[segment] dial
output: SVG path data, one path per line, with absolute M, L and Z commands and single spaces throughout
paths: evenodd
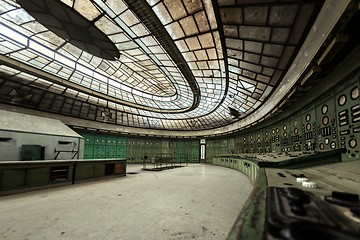
M 331 149 L 335 149 L 336 148 L 336 144 L 333 140 L 333 143 L 332 141 L 330 145 Z
M 296 119 L 293 123 L 295 127 L 296 127 L 298 123 Z
M 341 95 L 338 100 L 339 107 L 340 106 L 346 105 L 345 104 L 347 100 L 347 99 L 345 95 Z
M 272 133 L 273 134 L 275 134 L 275 130 L 273 128 Z
M 276 128 L 276 133 L 279 133 L 279 128 Z
M 268 136 L 268 132 L 266 130 L 265 135 L 266 136 Z
M 294 134 L 298 134 L 298 128 L 295 128 L 294 130 Z
M 284 132 L 283 135 L 285 137 L 287 137 L 287 132 Z
M 322 121 L 323 125 L 327 125 L 329 122 L 329 117 L 328 116 L 324 116 L 322 119 Z
M 357 142 L 356 139 L 350 139 L 349 141 L 349 145 L 351 148 L 355 148 L 357 146 Z
M 329 143 L 329 139 L 327 137 L 325 140 L 325 144 L 328 145 Z
M 311 119 L 311 116 L 312 115 L 308 114 L 306 116 L 306 120 L 308 123 Z
M 322 112 L 322 114 L 326 114 L 328 111 L 328 106 L 327 105 L 323 105 L 321 110 Z
M 319 143 L 321 144 L 319 146 L 320 150 L 324 150 L 325 146 L 323 143 Z
M 311 125 L 312 124 L 308 123 L 306 125 L 306 130 L 309 131 L 311 130 Z
M 285 124 L 283 127 L 283 130 L 287 130 L 287 126 Z
M 358 98 L 359 96 L 359 91 L 358 87 L 356 87 L 352 89 L 351 94 L 351 98 L 354 100 Z

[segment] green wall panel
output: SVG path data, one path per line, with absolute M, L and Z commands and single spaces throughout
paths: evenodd
M 106 158 L 116 158 L 117 152 L 117 148 L 115 144 L 115 146 L 109 145 L 111 146 L 107 145 L 106 148 Z
M 99 159 L 106 158 L 106 146 L 104 145 L 94 145 L 94 157 L 95 159 Z
M 93 159 L 94 155 L 94 144 L 85 144 L 84 147 L 84 159 Z

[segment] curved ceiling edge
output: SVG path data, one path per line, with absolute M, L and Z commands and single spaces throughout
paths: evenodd
M 185 60 L 179 51 L 173 40 L 171 38 L 158 18 L 156 17 L 151 8 L 145 0 L 124 0 L 128 6 L 137 16 L 150 31 L 164 48 L 166 52 L 170 55 L 175 62 L 187 81 L 192 91 L 194 98 L 192 106 L 186 111 L 189 111 L 196 109 L 200 102 L 200 90 L 196 80 Z
M 44 72 L 37 69 L 24 63 L 21 63 L 15 60 L 5 57 L 7 56 L 0 55 L 0 63 L 7 66 L 12 67 L 16 69 L 34 76 L 49 80 L 62 86 L 76 89 L 78 91 L 110 101 L 138 109 L 150 111 L 158 113 L 180 113 L 187 112 L 189 108 L 185 109 L 179 109 L 175 110 L 171 109 L 161 109 L 144 106 L 138 104 L 134 104 L 129 102 L 122 101 L 116 98 L 87 88 L 82 86 L 62 79 L 49 73 Z

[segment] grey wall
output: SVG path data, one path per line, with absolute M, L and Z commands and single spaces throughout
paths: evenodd
M 83 159 L 84 147 L 83 137 L 58 120 L 13 112 L 10 111 L 0 110 L 0 161 L 12 161 L 21 160 L 21 152 L 23 145 L 39 145 L 45 148 L 44 160 L 54 160 L 57 154 L 57 151 L 73 151 L 71 152 L 60 152 L 57 158 L 59 160 L 72 159 L 76 151 L 79 151 L 75 158 Z
M 13 161 L 20 160 L 20 156 L 22 145 L 40 145 L 45 148 L 45 160 L 54 160 L 56 154 L 55 150 L 76 151 L 82 150 L 75 158 L 83 158 L 83 140 L 79 138 L 73 137 L 67 137 L 52 135 L 39 134 L 23 132 L 16 132 L 0 130 L 0 138 L 12 138 L 8 141 L 0 141 L 0 161 Z M 60 160 L 71 159 L 74 153 L 60 153 L 57 159 Z M 69 144 L 59 144 L 58 140 L 59 141 L 63 141 L 72 142 Z

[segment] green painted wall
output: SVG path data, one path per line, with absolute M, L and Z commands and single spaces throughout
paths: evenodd
M 161 157 L 171 159 L 180 162 L 199 162 L 200 156 L 200 149 L 199 140 L 195 139 L 169 139 L 125 136 L 113 134 L 106 134 L 94 132 L 83 132 L 79 131 L 78 133 L 84 137 L 84 159 L 122 158 L 127 158 L 128 162 L 143 162 L 144 156 L 153 157 Z

